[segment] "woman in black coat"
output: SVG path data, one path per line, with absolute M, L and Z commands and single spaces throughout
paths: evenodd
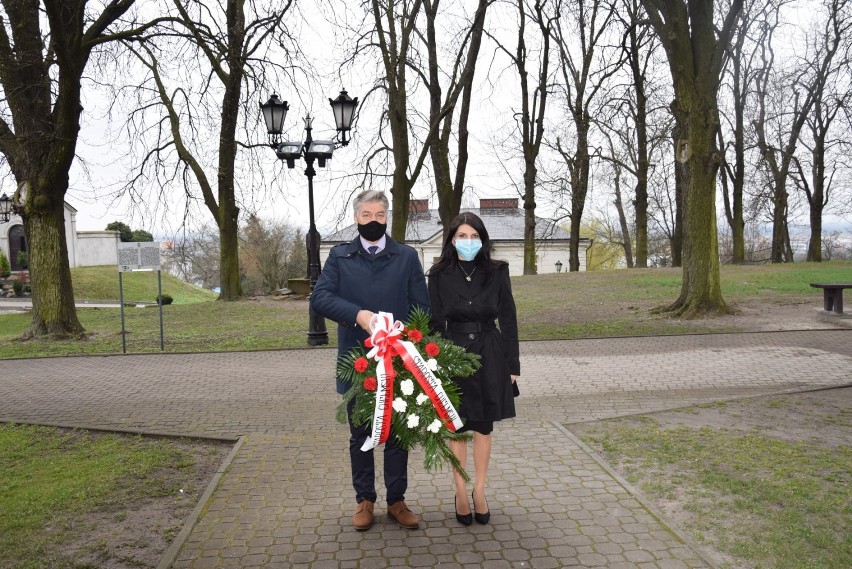
M 460 416 L 464 419 L 464 426 L 459 432 L 474 431 L 473 452 L 475 482 L 472 494 L 473 514 L 467 499 L 465 482 L 458 472 L 454 471 L 456 517 L 461 524 L 470 525 L 474 518 L 481 524 L 488 523 L 490 516 L 485 494 L 485 487 L 491 451 L 493 422 L 515 417 L 514 397 L 517 393 L 516 381 L 520 373 L 518 327 L 507 262 L 490 260 L 491 243 L 482 220 L 472 213 L 461 213 L 453 220 L 444 243 L 441 257 L 430 270 L 428 283 L 433 328 L 455 343 L 481 356 L 481 367 L 473 376 L 457 379 L 461 394 Z M 464 468 L 467 461 L 467 443 L 453 442 L 451 447 Z

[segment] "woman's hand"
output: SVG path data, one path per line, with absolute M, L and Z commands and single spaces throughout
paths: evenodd
M 521 376 L 515 375 L 510 375 L 512 384 L 513 383 L 517 382 L 515 381 Z

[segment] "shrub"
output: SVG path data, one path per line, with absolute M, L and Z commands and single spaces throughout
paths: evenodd
M 20 267 L 24 270 L 28 270 L 28 256 L 26 251 L 18 251 L 17 260 Z
M 12 281 L 12 285 L 14 292 L 17 297 L 21 297 L 23 295 L 24 285 L 22 281 L 16 279 Z
M 11 273 L 11 268 L 9 260 L 5 253 L 2 251 L 0 251 L 0 278 L 7 278 Z
M 167 294 L 164 294 L 160 296 L 159 295 L 157 300 L 163 304 L 161 305 L 169 305 L 173 303 L 173 297 Z

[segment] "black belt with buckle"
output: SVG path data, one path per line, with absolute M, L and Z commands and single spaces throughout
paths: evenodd
M 447 321 L 447 330 L 464 333 L 476 333 L 496 329 L 496 325 L 494 321 L 484 322 L 455 322 Z

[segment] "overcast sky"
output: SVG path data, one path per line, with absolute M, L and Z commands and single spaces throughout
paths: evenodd
M 96 91 L 86 88 L 84 123 L 77 153 L 86 160 L 87 168 L 79 160 L 73 167 L 67 201 L 78 210 L 77 225 L 79 230 L 99 230 L 115 219 L 152 232 L 158 238 L 171 238 L 182 220 L 182 208 L 166 216 L 159 205 L 155 214 L 131 216 L 127 200 L 113 202 L 104 198 L 104 188 L 114 187 L 128 176 L 127 164 L 121 164 L 128 143 L 120 132 L 120 126 L 103 119 L 104 102 Z M 476 113 L 471 122 L 470 161 L 467 182 L 470 188 L 465 197 L 465 207 L 475 207 L 481 197 L 518 197 L 509 169 L 517 168 L 501 146 L 512 127 L 512 110 L 517 91 L 516 74 L 503 57 L 495 55 L 494 44 L 485 39 L 477 68 Z M 299 86 L 302 94 L 296 95 L 294 85 L 279 85 L 278 94 L 291 103 L 287 120 L 288 138 L 297 139 L 303 135 L 301 116 L 310 111 L 315 117 L 314 139 L 333 138 L 333 120 L 327 98 L 336 96 L 344 86 L 351 96 L 364 96 L 375 75 L 375 68 L 364 64 L 338 72 L 337 61 L 326 61 L 342 51 L 344 38 L 335 37 L 331 26 L 323 25 L 312 19 L 310 24 L 298 23 L 294 27 L 306 56 L 323 76 L 318 82 Z M 360 128 L 355 131 L 352 145 L 337 150 L 327 169 L 318 169 L 314 182 L 317 224 L 322 234 L 328 233 L 352 218 L 345 206 L 355 182 L 348 175 L 358 171 L 358 162 L 368 151 L 363 134 L 372 130 L 377 120 L 380 100 L 374 98 L 369 107 L 363 109 Z M 303 174 L 304 164 L 298 161 L 295 170 L 282 169 L 272 151 L 267 150 L 265 166 L 269 173 L 277 172 L 279 186 L 267 188 L 241 203 L 243 211 L 253 211 L 266 218 L 287 222 L 294 226 L 307 227 L 307 179 Z M 437 207 L 427 171 L 414 191 L 414 198 L 431 198 L 431 207 Z M 256 101 L 245 111 L 256 119 L 255 143 L 265 142 L 265 131 Z M 852 221 L 828 218 L 825 231 L 841 230 L 852 233 Z M 213 220 L 206 208 L 199 207 L 192 213 L 196 223 L 209 223 Z M 544 198 L 538 200 L 538 215 L 545 217 L 553 215 L 553 206 Z M 489 15 L 488 25 L 499 29 L 505 20 L 494 9 Z M 609 195 L 593 195 L 592 199 L 609 201 Z M 388 186 L 379 180 L 374 187 L 387 190 Z

